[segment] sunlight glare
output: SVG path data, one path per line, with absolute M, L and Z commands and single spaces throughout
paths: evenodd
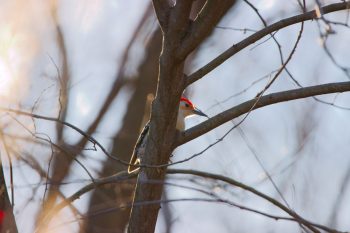
M 7 66 L 3 59 L 0 58 L 0 96 L 8 96 L 12 85 L 14 84 L 14 79 L 12 76 L 10 68 Z
M 86 4 L 78 4 L 77 7 L 76 12 L 77 10 L 76 16 L 77 16 L 75 20 L 81 24 L 80 26 L 83 31 L 87 32 L 91 30 L 93 26 L 97 23 L 100 15 L 101 15 L 103 8 L 103 1 L 101 1 L 94 0 L 88 2 L 90 3 Z
M 261 10 L 267 10 L 272 8 L 275 4 L 275 0 L 266 0 L 262 1 L 259 1 L 258 8 Z
M 86 115 L 90 112 L 91 108 L 91 105 L 90 105 L 88 100 L 85 95 L 81 92 L 79 92 L 78 94 L 77 92 L 76 100 L 76 104 L 81 114 L 85 116 Z
M 10 102 L 14 103 L 19 101 L 25 95 L 28 85 L 27 77 L 30 67 L 32 57 L 36 54 L 37 47 L 33 37 L 31 37 L 26 33 L 20 30 L 18 25 L 16 26 L 11 23 L 9 23 L 0 28 L 0 95 L 1 105 L 5 102 Z
M 19 76 L 19 65 L 21 60 L 18 51 L 15 46 L 18 41 L 18 37 L 14 36 L 11 30 L 11 26 L 4 26 L 0 31 L 0 97 L 3 99 L 8 99 L 14 94 L 14 90 Z

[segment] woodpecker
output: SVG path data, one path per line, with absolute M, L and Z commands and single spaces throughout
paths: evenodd
M 140 168 L 136 165 L 140 164 L 140 160 L 145 152 L 145 149 L 149 133 L 150 122 L 148 122 L 144 127 L 135 145 L 128 169 L 128 174 L 136 171 Z M 209 118 L 208 116 L 196 107 L 194 105 L 191 101 L 184 97 L 181 97 L 179 107 L 177 119 L 176 128 L 177 130 L 182 131 L 185 129 L 185 118 L 188 117 L 195 115 L 203 116 Z

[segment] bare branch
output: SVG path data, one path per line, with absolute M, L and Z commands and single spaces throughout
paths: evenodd
M 200 136 L 223 124 L 252 110 L 259 108 L 277 103 L 293 100 L 310 97 L 317 95 L 329 94 L 333 93 L 346 92 L 350 91 L 350 82 L 340 82 L 336 83 L 331 83 L 307 87 L 291 90 L 274 93 L 260 97 L 259 101 L 256 104 L 257 98 L 247 101 L 223 112 L 198 125 L 191 128 L 180 134 L 179 135 L 176 145 L 179 146 Z M 254 108 L 252 109 L 252 105 Z
M 85 186 L 63 201 L 58 204 L 49 212 L 45 218 L 47 220 L 51 219 L 54 215 L 58 213 L 60 210 L 69 205 L 74 201 L 78 199 L 84 194 L 96 188 L 106 184 L 120 182 L 127 180 L 136 176 L 136 173 L 130 174 L 129 174 L 125 171 L 123 171 L 112 176 L 94 180 L 94 183 L 90 183 L 90 184 Z
M 211 173 L 198 171 L 196 170 L 173 169 L 168 169 L 167 172 L 169 174 L 188 174 L 216 180 L 222 181 L 231 185 L 238 187 L 254 194 L 255 195 L 260 197 L 266 200 L 277 207 L 281 209 L 297 220 L 301 223 L 306 226 L 311 230 L 315 232 L 319 232 L 318 230 L 314 228 L 314 226 L 327 232 L 331 232 L 334 233 L 341 232 L 334 229 L 331 229 L 325 226 L 317 224 L 303 218 L 293 211 L 275 199 L 249 186 L 228 177 Z
M 232 56 L 248 46 L 254 43 L 265 36 L 273 32 L 291 25 L 310 20 L 318 18 L 315 10 L 307 12 L 281 20 L 251 35 L 245 39 L 236 44 L 235 44 L 204 66 L 196 71 L 192 74 L 188 76 L 186 84 L 187 86 L 195 82 L 216 68 L 223 63 Z M 322 7 L 323 13 L 326 14 L 337 11 L 348 9 L 350 8 L 350 1 L 344 1 L 344 2 L 332 4 Z
M 17 114 L 31 117 L 44 120 L 55 122 L 57 122 L 70 128 L 74 130 L 80 134 L 85 137 L 95 146 L 96 146 L 101 149 L 104 154 L 108 157 L 114 160 L 119 162 L 124 165 L 128 167 L 129 163 L 111 155 L 107 150 L 107 149 L 102 146 L 93 136 L 89 135 L 82 130 L 80 129 L 76 126 L 72 124 L 53 117 L 49 117 L 31 113 L 19 110 L 9 109 L 0 107 L 0 111 L 11 112 Z
M 257 97 L 263 95 L 266 91 L 276 80 L 282 72 L 282 71 L 286 69 L 287 64 L 289 63 L 293 56 L 300 41 L 302 33 L 303 33 L 304 26 L 304 22 L 302 22 L 301 25 L 301 27 L 296 41 L 291 52 L 290 53 L 286 61 L 287 62 L 282 62 L 282 65 L 278 71 L 275 75 L 264 88 L 263 90 L 256 95 Z
M 47 142 L 52 148 L 52 156 L 54 155 L 54 151 L 53 148 L 56 148 L 59 152 L 63 152 L 61 153 L 68 156 L 73 160 L 77 162 L 85 171 L 92 181 L 94 180 L 93 176 L 92 175 L 89 171 L 79 160 L 63 147 L 61 145 L 54 143 L 48 135 L 44 133 L 41 133 L 33 132 L 21 122 L 17 119 L 14 117 L 10 115 L 11 118 L 21 126 L 30 134 L 37 139 L 40 140 Z M 38 135 L 42 135 L 45 137 L 40 136 Z M 52 159 L 51 157 L 50 161 Z
M 341 231 L 334 230 L 319 224 L 317 224 L 303 218 L 275 199 L 249 186 L 230 178 L 220 175 L 204 172 L 194 170 L 172 169 L 168 169 L 167 172 L 169 174 L 185 174 L 197 176 L 221 181 L 247 191 L 266 200 L 277 207 L 289 214 L 293 219 L 285 219 L 289 220 L 301 222 L 301 223 L 311 229 L 315 232 L 320 232 L 313 227 L 316 227 L 323 230 L 328 232 L 332 232 L 336 233 Z M 114 183 L 119 183 L 131 179 L 135 177 L 137 173 L 129 174 L 125 172 L 121 172 L 112 176 L 99 179 L 95 179 L 95 183 L 88 184 L 60 203 L 53 208 L 49 215 L 52 215 L 57 213 L 62 209 L 76 200 L 86 193 L 94 189 L 103 185 Z M 152 201 L 143 201 L 134 203 L 134 205 L 146 205 L 157 204 L 167 202 L 167 200 L 164 201 L 160 200 L 156 200 Z M 261 214 L 263 213 L 234 204 L 237 207 L 242 208 L 246 210 L 255 212 Z M 213 201 L 227 203 L 225 200 L 225 202 L 221 199 L 212 199 Z M 154 183 L 162 183 L 155 179 Z M 153 182 L 149 180 L 147 182 Z
M 104 116 L 109 111 L 112 104 L 114 100 L 118 95 L 123 87 L 129 82 L 126 78 L 124 73 L 129 57 L 129 53 L 132 46 L 139 37 L 140 32 L 142 27 L 144 27 L 146 21 L 149 16 L 152 9 L 151 6 L 149 6 L 142 17 L 139 25 L 135 29 L 131 38 L 125 49 L 121 58 L 121 62 L 119 66 L 119 70 L 115 77 L 114 81 L 111 88 L 96 117 L 93 121 L 89 126 L 87 130 L 87 134 L 92 135 L 96 130 L 101 123 Z M 88 138 L 84 137 L 73 146 L 79 147 L 77 146 L 83 147 L 87 143 L 87 139 Z
M 169 4 L 168 4 L 167 0 L 153 0 L 153 5 L 158 21 L 163 32 L 166 31 L 169 18 L 170 8 Z
M 208 0 L 191 25 L 188 34 L 184 39 L 180 48 L 178 52 L 179 57 L 184 58 L 191 52 L 201 43 L 208 37 L 219 21 L 225 14 L 236 2 L 235 0 L 221 0 L 219 4 L 218 1 L 212 0 Z
M 148 167 L 140 167 L 134 198 L 134 203 L 149 201 L 155 201 L 160 200 L 163 188 L 162 184 L 156 185 L 142 182 L 146 179 L 149 180 L 158 180 L 163 181 L 165 177 L 166 168 L 156 169 L 150 169 L 151 166 L 163 166 L 168 163 L 170 155 L 175 147 L 203 134 L 228 121 L 252 110 L 263 106 L 279 102 L 321 94 L 350 90 L 350 83 L 344 83 L 340 87 L 336 84 L 317 87 L 316 89 L 311 88 L 283 92 L 276 96 L 272 95 L 265 96 L 254 99 L 236 107 L 232 111 L 228 110 L 201 124 L 191 129 L 180 135 L 175 129 L 175 122 L 178 111 L 178 101 L 186 85 L 190 84 L 215 68 L 235 53 L 267 34 L 297 22 L 301 22 L 315 17 L 315 12 L 313 11 L 308 14 L 304 14 L 288 19 L 264 29 L 250 37 L 250 41 L 246 40 L 224 53 L 225 57 L 219 56 L 219 62 L 214 59 L 214 64 L 210 63 L 206 73 L 196 79 L 184 77 L 183 73 L 184 67 L 184 61 L 188 51 L 180 52 L 183 48 L 186 48 L 185 37 L 181 40 L 182 35 L 188 36 L 191 32 L 183 34 L 186 24 L 182 25 L 188 18 L 181 18 L 178 25 L 173 22 L 173 18 L 168 22 L 169 30 L 164 34 L 162 52 L 159 62 L 159 68 L 158 85 L 156 97 L 152 104 L 152 109 L 149 135 L 142 158 L 142 164 Z M 143 232 L 154 232 L 160 205 L 156 204 L 147 207 L 133 205 L 129 221 L 128 230 L 129 233 Z M 337 8 L 344 9 L 348 7 L 345 3 L 340 4 L 335 4 L 325 7 L 325 11 L 336 11 Z M 187 11 L 189 2 L 178 1 Z M 186 11 L 182 14 L 176 14 L 176 5 L 170 14 L 186 16 Z M 311 226 L 307 227 L 314 232 L 320 232 Z M 180 33 L 172 36 L 174 32 Z M 248 112 L 243 120 L 248 116 Z

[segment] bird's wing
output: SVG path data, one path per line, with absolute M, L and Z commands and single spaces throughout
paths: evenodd
M 134 147 L 133 154 L 132 154 L 130 162 L 129 161 L 128 173 L 131 173 L 136 171 L 140 168 L 137 166 L 132 166 L 134 165 L 138 165 L 140 162 L 140 158 L 137 156 L 141 153 L 140 149 L 142 150 L 146 149 L 142 147 L 145 147 L 146 142 L 145 140 L 149 131 L 150 126 L 150 122 L 147 122 L 138 138 L 138 139 Z

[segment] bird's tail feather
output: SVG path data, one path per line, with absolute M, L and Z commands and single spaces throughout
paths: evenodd
M 130 174 L 135 172 L 139 170 L 140 167 L 138 166 L 140 163 L 140 161 L 135 154 L 133 154 L 130 161 L 128 168 L 128 173 Z

